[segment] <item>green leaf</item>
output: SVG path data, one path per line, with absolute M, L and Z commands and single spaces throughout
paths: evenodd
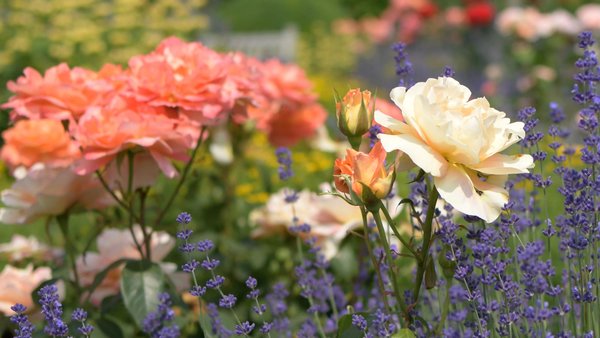
M 159 303 L 158 296 L 165 280 L 165 276 L 158 264 L 147 261 L 128 261 L 125 266 L 122 272 L 120 281 L 121 293 L 125 306 L 141 329 L 144 320 L 148 313 L 156 310 Z
M 416 338 L 415 334 L 409 329 L 405 328 L 403 329 L 402 329 L 393 335 L 392 336 L 391 338 Z
M 96 326 L 98 327 L 98 331 L 100 332 L 102 336 L 106 337 L 115 338 L 123 338 L 124 336 L 120 326 L 116 323 L 108 318 L 102 317 L 95 321 Z
M 365 333 L 352 324 L 352 314 L 346 314 L 339 319 L 338 324 L 338 329 L 336 334 L 336 338 L 363 338 Z M 358 312 L 354 314 L 361 314 L 364 318 L 368 320 L 371 314 L 366 312 Z

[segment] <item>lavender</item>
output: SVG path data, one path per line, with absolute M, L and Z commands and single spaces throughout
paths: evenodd
M 279 163 L 278 174 L 279 172 L 279 178 L 284 181 L 289 179 L 293 176 L 293 172 L 291 168 L 292 163 L 291 154 L 288 148 L 280 147 L 276 149 L 277 162 Z
M 39 300 L 46 323 L 44 327 L 44 333 L 53 337 L 63 337 L 68 335 L 68 327 L 62 318 L 63 311 L 61 302 L 59 301 L 58 290 L 55 284 L 50 284 L 41 288 L 38 292 Z
M 399 42 L 392 45 L 392 49 L 396 54 L 394 58 L 396 69 L 396 74 L 399 78 L 398 86 L 406 87 L 410 87 L 412 79 L 410 77 L 413 72 L 412 64 L 409 60 L 406 50 L 407 44 Z
M 78 331 L 83 335 L 86 337 L 90 336 L 94 329 L 95 328 L 91 325 L 86 323 L 86 320 L 88 315 L 86 311 L 80 308 L 76 308 L 78 309 L 75 309 L 70 318 L 74 321 L 80 322 L 80 326 L 78 327 Z
M 10 321 L 18 326 L 15 332 L 15 338 L 31 338 L 35 328 L 26 315 L 24 314 L 27 309 L 24 305 L 20 304 L 15 304 L 10 309 L 17 314 L 10 317 Z
M 143 331 L 153 338 L 176 338 L 180 336 L 180 328 L 175 324 L 171 324 L 175 316 L 175 314 L 172 308 L 172 304 L 170 296 L 168 293 L 162 293 L 158 295 L 159 305 L 155 311 L 149 313 L 144 320 L 142 327 Z

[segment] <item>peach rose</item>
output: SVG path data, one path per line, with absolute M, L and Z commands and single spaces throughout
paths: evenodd
M 193 147 L 199 135 L 199 128 L 190 121 L 184 118 L 171 118 L 168 111 L 161 107 L 153 107 L 120 97 L 115 97 L 110 103 L 104 106 L 98 106 L 90 107 L 73 128 L 71 132 L 80 145 L 83 152 L 83 161 L 78 164 L 77 170 L 78 174 L 88 174 L 109 163 L 122 151 L 138 147 L 148 151 L 159 167 L 167 177 L 174 177 L 177 172 L 170 160 L 177 160 L 184 161 L 188 159 L 187 151 Z
M 141 258 L 130 231 L 125 229 L 106 229 L 97 237 L 97 252 L 89 252 L 82 256 L 78 257 L 76 262 L 81 286 L 85 287 L 92 284 L 96 275 L 114 262 L 120 259 L 139 259 Z M 99 305 L 104 297 L 118 293 L 120 289 L 121 266 L 111 270 L 99 286 L 95 289 L 90 298 L 93 304 Z M 151 255 L 152 262 L 160 262 L 172 250 L 175 245 L 175 240 L 165 232 L 153 232 L 150 239 Z M 173 263 L 162 263 L 161 266 L 166 273 L 171 273 L 173 277 L 180 278 L 184 276 L 175 273 L 176 268 Z M 133 233 L 138 243 L 143 244 L 143 236 L 141 228 L 135 225 Z M 179 280 L 174 280 L 178 285 L 185 284 Z
M 327 113 L 319 103 L 314 103 L 309 105 L 305 105 L 295 108 L 287 107 L 283 108 L 269 119 L 267 126 L 262 129 L 267 133 L 269 142 L 275 146 L 279 146 L 290 147 L 302 140 L 309 138 L 315 135 L 319 127 L 323 125 L 327 117 Z
M 227 79 L 231 64 L 234 60 L 230 57 L 225 57 L 198 42 L 188 43 L 174 37 L 163 40 L 153 52 L 147 55 L 136 56 L 130 59 L 129 64 L 131 75 L 129 79 L 130 88 L 127 93 L 139 101 L 155 106 L 178 108 L 202 124 L 216 124 L 227 117 L 226 113 L 232 110 L 239 96 L 236 89 L 230 88 L 236 83 Z
M 600 30 L 600 4 L 585 4 L 578 8 L 576 12 L 577 17 L 580 22 L 585 29 Z
M 371 101 L 371 92 L 367 90 L 361 92 L 360 88 L 353 88 L 348 91 L 341 100 L 336 96 L 336 115 L 338 123 L 338 127 L 343 134 L 350 137 L 353 136 L 361 136 L 368 131 L 371 125 L 373 112 L 373 107 Z
M 269 60 L 263 64 L 258 93 L 254 98 L 256 105 L 248 109 L 249 118 L 255 121 L 257 129 L 266 132 L 271 143 L 277 146 L 290 146 L 315 134 L 317 130 L 325 121 L 327 114 L 323 108 L 316 102 L 316 96 L 312 90 L 312 86 L 302 69 L 294 65 L 286 65 L 277 60 Z
M 28 168 L 34 164 L 40 162 L 52 167 L 59 166 L 67 166 L 80 157 L 81 155 L 77 144 L 72 140 L 60 121 L 47 119 L 42 119 L 38 120 L 23 120 L 17 121 L 13 127 L 7 130 L 2 133 L 5 143 L 0 153 L 0 157 L 4 161 L 12 168 L 22 165 Z
M 351 189 L 363 202 L 368 203 L 373 202 L 372 198 L 383 199 L 388 195 L 392 187 L 394 176 L 394 171 L 385 168 L 385 159 L 387 155 L 380 142 L 377 142 L 368 154 L 356 151 L 352 149 L 347 149 L 347 153 L 345 159 L 336 159 L 334 167 L 334 180 L 336 188 L 341 192 L 345 193 L 349 193 Z M 365 186 L 369 189 L 371 194 L 364 190 Z M 347 185 L 350 181 L 351 186 Z
M 90 209 L 102 209 L 115 203 L 94 176 L 82 176 L 75 174 L 71 168 L 52 168 L 39 163 L 29 168 L 19 167 L 13 173 L 16 179 L 11 188 L 2 191 L 0 197 L 5 207 L 0 209 L 0 222 L 7 224 L 23 224 L 31 222 L 40 217 L 63 214 L 67 209 L 77 210 L 77 208 Z
M 14 315 L 14 313 L 10 308 L 17 303 L 23 304 L 30 310 L 34 305 L 31 294 L 41 283 L 52 278 L 51 273 L 51 269 L 47 267 L 41 267 L 34 269 L 32 264 L 23 269 L 16 268 L 10 265 L 6 265 L 0 274 L 0 312 L 7 316 Z
M 23 75 L 15 81 L 10 81 L 7 85 L 8 89 L 15 94 L 2 108 L 12 108 L 11 118 L 15 119 L 19 116 L 35 119 L 46 118 L 60 120 L 77 119 L 91 105 L 95 104 L 111 95 L 116 86 L 113 82 L 113 77 L 118 76 L 121 72 L 119 67 L 107 64 L 99 74 L 77 66 L 71 70 L 67 64 L 62 63 L 48 69 L 43 76 L 32 68 L 26 68 Z
M 416 84 L 410 88 L 400 87 L 392 89 L 390 96 L 402 111 L 404 123 L 379 112 L 375 112 L 375 120 L 392 132 L 378 134 L 385 151 L 400 150 L 410 157 L 413 162 L 422 169 L 433 176 L 435 185 L 442 198 L 456 209 L 466 214 L 477 216 L 488 222 L 494 221 L 499 215 L 502 207 L 508 200 L 508 192 L 503 188 L 508 174 L 527 173 L 529 168 L 533 168 L 533 158 L 529 155 L 506 155 L 499 153 L 525 136 L 522 122 L 511 123 L 504 113 L 490 107 L 489 102 L 484 98 L 469 99 L 471 95 L 470 90 L 450 77 L 441 77 Z

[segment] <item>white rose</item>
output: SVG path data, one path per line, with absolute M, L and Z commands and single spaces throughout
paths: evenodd
M 458 210 L 466 214 L 478 216 L 488 222 L 494 221 L 499 215 L 502 207 L 508 200 L 508 192 L 503 188 L 508 174 L 527 173 L 529 168 L 533 168 L 533 158 L 529 155 L 505 155 L 499 153 L 525 136 L 522 122 L 511 123 L 504 113 L 490 107 L 489 102 L 484 98 L 469 99 L 471 94 L 470 90 L 452 78 L 442 77 L 415 84 L 408 90 L 403 87 L 394 88 L 391 92 L 391 98 L 401 110 L 405 122 L 400 121 L 379 112 L 375 113 L 375 121 L 390 130 L 391 134 L 379 134 L 383 147 L 388 151 L 399 150 L 407 154 L 415 164 L 434 177 L 434 182 L 441 197 Z

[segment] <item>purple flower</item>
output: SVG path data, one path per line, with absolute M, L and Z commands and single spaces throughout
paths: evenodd
M 219 306 L 224 308 L 228 308 L 230 309 L 234 307 L 236 303 L 237 299 L 234 295 L 230 294 L 226 295 L 223 295 L 221 299 L 219 301 Z
M 352 325 L 353 325 L 362 331 L 365 331 L 367 328 L 367 322 L 363 315 L 357 314 L 352 314 Z
M 176 222 L 183 225 L 185 224 L 186 225 L 190 223 L 192 219 L 191 215 L 190 214 L 186 212 L 183 212 L 179 214 L 176 219 Z
M 19 327 L 15 330 L 15 338 L 31 338 L 35 328 L 31 323 L 28 318 L 24 313 L 28 309 L 24 305 L 17 303 L 10 308 L 17 314 L 10 317 L 10 321 Z
M 255 324 L 247 321 L 244 322 L 235 326 L 235 334 L 240 335 L 248 335 L 254 330 L 255 326 Z
M 168 293 L 162 293 L 158 295 L 159 305 L 155 311 L 149 313 L 143 321 L 142 330 L 153 338 L 176 338 L 180 336 L 180 332 L 179 327 L 175 324 L 169 324 L 173 321 L 175 314 L 171 307 L 172 305 L 171 299 Z
M 46 323 L 44 329 L 44 333 L 51 336 L 59 337 L 68 336 L 68 328 L 62 317 L 63 312 L 62 305 L 59 300 L 58 289 L 55 284 L 50 284 L 41 288 L 38 292 L 39 300 Z
M 294 174 L 291 168 L 292 162 L 290 149 L 283 147 L 278 147 L 276 151 L 277 160 L 279 164 L 278 172 L 279 174 L 279 178 L 283 181 L 287 180 L 293 176 Z

